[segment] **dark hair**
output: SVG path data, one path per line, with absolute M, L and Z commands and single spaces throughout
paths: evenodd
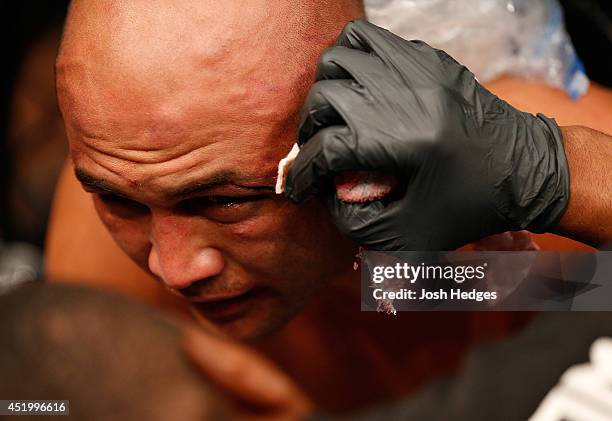
M 180 332 L 178 324 L 144 305 L 120 296 L 79 287 L 52 285 L 30 285 L 0 297 L 0 395 L 5 399 L 70 399 L 70 411 L 73 418 L 92 420 L 219 419 L 223 407 L 217 397 L 183 355 L 180 346 Z

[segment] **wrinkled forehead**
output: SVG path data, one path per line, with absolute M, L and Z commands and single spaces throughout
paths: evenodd
M 268 10 L 252 9 L 249 14 L 263 14 L 245 20 L 244 13 L 222 13 L 215 7 L 189 14 L 171 7 L 163 13 L 137 14 L 131 9 L 99 10 L 108 16 L 99 20 L 92 11 L 79 10 L 77 1 L 77 10 L 72 11 L 72 20 L 67 24 L 62 51 L 58 59 L 58 95 L 73 150 L 89 146 L 109 149 L 173 151 L 193 147 L 196 142 L 205 145 L 221 142 L 232 145 L 229 150 L 247 146 L 262 153 L 269 151 L 275 158 L 286 151 L 293 141 L 298 112 L 312 78 L 318 53 L 318 49 L 290 48 L 287 42 L 279 42 L 279 24 L 261 25 Z M 285 37 L 301 37 L 295 31 Z
M 128 87 L 121 93 L 100 92 L 100 87 L 92 88 L 89 98 L 77 99 L 69 108 L 77 111 L 71 116 L 66 115 L 67 129 L 74 160 L 82 165 L 106 168 L 110 173 L 98 173 L 101 177 L 121 184 L 121 179 L 163 190 L 168 186 L 199 180 L 209 180 L 227 173 L 235 174 L 231 179 L 273 184 L 277 163 L 295 140 L 296 115 L 299 103 L 278 92 L 275 87 L 257 87 L 257 83 L 247 83 L 238 78 L 222 86 L 199 74 L 201 90 L 195 91 L 190 82 L 172 91 L 160 92 L 151 87 L 131 93 Z
M 245 147 L 262 152 L 289 148 L 294 139 L 298 113 L 303 97 L 296 87 L 279 80 L 274 82 L 249 73 L 241 74 L 237 71 L 229 75 L 212 67 L 200 71 L 184 72 L 185 78 L 171 80 L 160 78 L 143 83 L 139 81 L 127 80 L 117 84 L 98 79 L 98 76 L 83 78 L 84 82 L 76 89 L 77 84 L 68 85 L 63 93 L 62 108 L 72 149 L 94 147 L 100 150 L 107 148 L 142 151 L 171 151 L 211 145 L 222 142 L 228 150 Z
M 61 106 L 67 125 L 94 138 L 117 135 L 125 147 L 131 147 L 132 141 L 142 145 L 142 141 L 153 142 L 154 146 L 161 147 L 164 139 L 172 143 L 171 134 L 182 135 L 186 132 L 198 132 L 211 140 L 229 137 L 237 138 L 243 131 L 253 141 L 255 137 L 278 136 L 279 131 L 285 131 L 295 124 L 297 114 L 305 93 L 304 79 L 309 80 L 311 76 L 306 70 L 298 77 L 290 77 L 282 70 L 282 66 L 274 66 L 271 61 L 257 62 L 260 57 L 247 58 L 243 56 L 240 61 L 231 50 L 226 57 L 230 62 L 236 59 L 235 63 L 216 63 L 207 61 L 203 56 L 161 63 L 156 72 L 137 74 L 76 61 L 65 66 L 58 78 Z M 134 130 L 141 130 L 143 137 L 134 138 Z

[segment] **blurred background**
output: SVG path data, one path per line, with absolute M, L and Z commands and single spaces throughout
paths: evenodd
M 33 279 L 40 275 L 46 227 L 56 181 L 67 154 L 67 147 L 61 119 L 56 103 L 54 84 L 54 60 L 60 40 L 62 24 L 69 2 L 65 0 L 41 1 L 26 0 L 2 3 L 2 26 L 7 29 L 1 93 L 0 182 L 0 289 L 23 280 Z M 590 79 L 603 85 L 612 86 L 612 61 L 606 52 L 612 51 L 612 3 L 608 0 L 565 0 L 560 2 L 564 11 L 567 30 Z
M 61 119 L 56 103 L 54 80 L 54 61 L 61 35 L 62 24 L 69 2 L 65 0 L 41 1 L 3 1 L 2 26 L 6 29 L 5 36 L 1 97 L 0 178 L 0 289 L 25 279 L 36 277 L 40 273 L 47 220 L 56 181 L 67 153 L 67 147 Z

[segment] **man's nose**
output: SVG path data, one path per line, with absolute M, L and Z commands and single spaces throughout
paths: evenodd
M 204 243 L 201 236 L 189 231 L 189 221 L 170 216 L 156 218 L 154 215 L 151 230 L 151 239 L 152 246 L 149 254 L 148 263 L 150 271 L 163 280 L 168 287 L 179 290 L 186 288 L 197 282 L 213 277 L 221 273 L 224 267 L 224 259 L 219 250 Z

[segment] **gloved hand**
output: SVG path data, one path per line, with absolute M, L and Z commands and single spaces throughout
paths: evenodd
M 449 250 L 495 233 L 524 229 L 542 233 L 557 223 L 567 206 L 569 195 L 569 174 L 560 129 L 553 120 L 539 114 L 535 116 L 517 110 L 482 87 L 472 73 L 445 53 L 419 41 L 408 41 L 365 21 L 353 21 L 346 26 L 335 47 L 326 50 L 320 59 L 317 78 L 303 109 L 298 139 L 301 149 L 287 176 L 285 192 L 290 201 L 301 202 L 312 194 L 328 194 L 329 207 L 336 223 L 343 233 L 366 247 L 381 250 Z M 393 199 L 350 204 L 339 201 L 330 185 L 334 175 L 353 170 L 376 171 L 394 175 L 404 186 Z

